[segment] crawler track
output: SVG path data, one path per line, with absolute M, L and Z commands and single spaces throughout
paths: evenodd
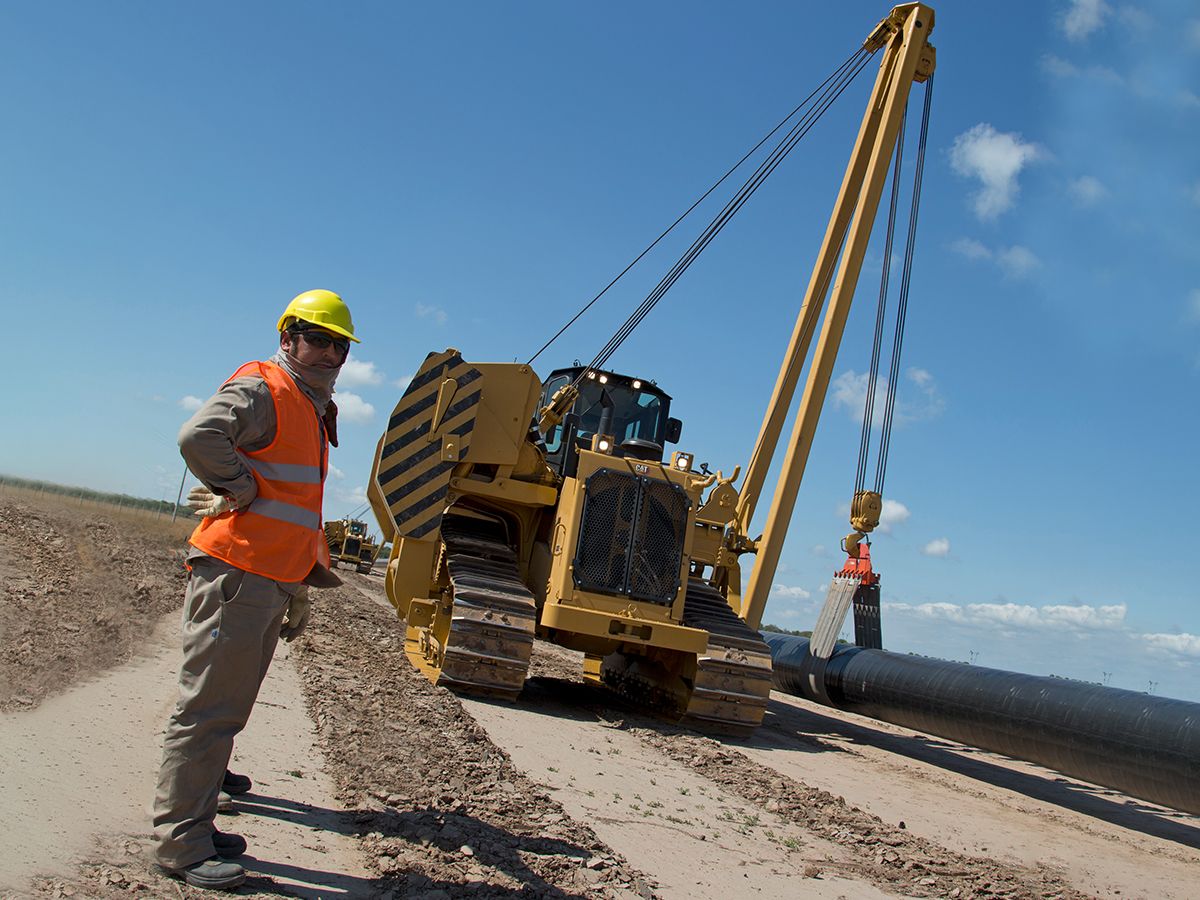
M 489 523 L 461 518 L 446 518 L 442 526 L 446 565 L 451 585 L 451 623 L 444 645 L 436 648 L 424 642 L 433 640 L 427 633 L 419 650 L 422 658 L 418 665 L 438 684 L 454 690 L 506 699 L 515 699 L 523 687 L 532 649 L 536 615 L 534 598 L 520 580 L 516 556 L 503 540 L 503 535 Z
M 684 625 L 709 631 L 710 635 L 707 648 L 697 661 L 697 673 L 682 721 L 701 730 L 746 735 L 760 724 L 766 709 L 772 684 L 772 671 L 770 651 L 766 643 L 735 614 L 719 591 L 702 581 L 692 579 L 688 582 L 683 621 Z
M 605 665 L 601 670 L 601 679 L 606 686 L 636 705 L 664 710 L 680 717 L 682 723 L 703 732 L 742 736 L 749 734 L 760 724 L 765 713 L 772 684 L 771 656 L 767 644 L 735 614 L 719 591 L 702 581 L 693 579 L 688 583 L 682 624 L 709 631 L 707 649 L 696 657 L 694 678 L 684 678 L 682 691 L 656 666 L 645 667 L 637 657 L 627 657 L 622 665 Z

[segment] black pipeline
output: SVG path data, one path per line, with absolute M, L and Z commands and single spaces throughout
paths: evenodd
M 1178 810 L 1200 815 L 1200 704 L 1058 678 L 1034 676 L 853 646 L 840 646 L 826 662 L 810 656 L 806 638 L 765 632 L 772 655 L 776 688 L 821 704 L 1039 764 L 1076 778 Z

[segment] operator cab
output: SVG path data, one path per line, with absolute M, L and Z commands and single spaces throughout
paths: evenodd
M 682 424 L 679 419 L 669 417 L 670 397 L 650 381 L 601 370 L 577 366 L 553 371 L 543 384 L 540 406 L 544 407 L 559 389 L 579 379 L 579 398 L 560 424 L 553 427 L 545 436 L 547 463 L 565 478 L 574 474 L 578 461 L 577 448 L 590 448 L 593 436 L 600 431 L 602 418 L 608 413 L 612 420 L 605 428 L 614 438 L 613 456 L 662 462 L 665 444 L 679 441 Z

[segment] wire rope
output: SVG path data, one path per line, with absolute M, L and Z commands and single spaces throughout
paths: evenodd
M 866 51 L 860 48 L 842 63 L 812 92 L 748 151 L 628 264 L 598 293 L 579 310 L 529 359 L 528 364 L 532 364 L 556 340 L 623 277 L 738 169 L 816 97 L 826 92 L 830 83 L 842 78 L 847 70 L 858 64 Z
M 861 50 L 852 57 L 853 66 L 843 69 L 841 76 L 822 91 L 820 99 L 776 146 L 755 172 L 717 215 L 640 305 L 597 354 L 589 365 L 589 369 L 601 367 L 655 306 L 731 219 L 749 199 L 848 86 L 871 58 L 872 52 Z M 585 376 L 581 372 L 576 384 Z

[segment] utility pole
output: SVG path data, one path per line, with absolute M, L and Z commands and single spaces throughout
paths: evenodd
M 187 465 L 185 462 L 181 478 L 177 498 L 173 510 L 171 520 L 173 524 L 176 520 L 177 514 L 181 500 L 182 492 L 188 471 Z

